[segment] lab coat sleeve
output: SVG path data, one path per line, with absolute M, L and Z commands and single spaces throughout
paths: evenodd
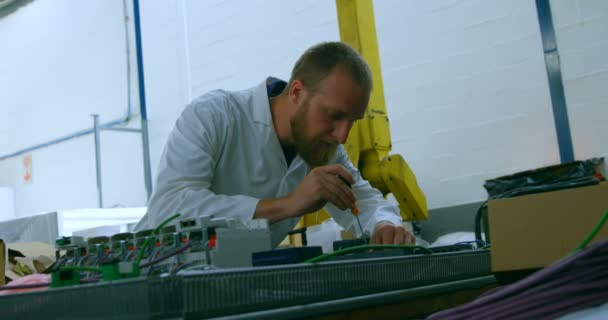
M 224 195 L 216 194 L 210 190 L 214 176 L 214 168 L 220 159 L 227 137 L 230 133 L 233 122 L 230 111 L 230 99 L 221 94 L 208 94 L 196 100 L 184 110 L 169 137 L 161 158 L 155 189 L 148 205 L 148 211 L 135 229 L 146 229 L 153 228 L 168 217 L 176 213 L 180 213 L 182 218 L 209 216 L 216 218 L 236 218 L 246 221 L 252 219 L 257 205 L 260 199 L 243 195 Z
M 379 222 L 386 221 L 398 226 L 402 226 L 402 220 L 398 207 L 384 198 L 380 191 L 372 187 L 367 181 L 362 178 L 358 169 L 353 166 L 346 153 L 342 145 L 336 151 L 335 162 L 345 167 L 353 176 L 355 183 L 351 186 L 357 200 L 357 205 L 359 209 L 359 218 L 364 231 L 370 237 L 375 227 Z M 355 218 L 349 209 L 342 211 L 329 202 L 324 209 L 333 217 L 335 221 L 345 229 L 351 231 L 360 236 L 360 231 Z

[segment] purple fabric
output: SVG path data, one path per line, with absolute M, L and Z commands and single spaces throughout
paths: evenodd
M 591 294 L 601 293 L 601 289 L 608 287 L 608 280 L 601 283 L 595 283 L 582 285 L 578 284 L 573 284 L 568 287 L 564 287 L 557 290 L 545 291 L 529 297 L 522 297 L 516 296 L 506 300 L 490 308 L 486 308 L 483 311 L 479 310 L 476 312 L 475 316 L 488 319 L 503 318 L 512 318 L 528 310 L 543 309 L 549 310 L 560 309 L 562 304 L 575 297 L 584 297 Z M 608 299 L 608 292 L 604 292 L 604 297 Z
M 603 303 L 608 302 L 608 239 L 590 246 L 586 249 L 566 257 L 518 282 L 483 295 L 474 301 L 465 305 L 434 314 L 428 319 L 531 319 L 551 319 L 578 310 Z
M 528 310 L 517 315 L 517 319 L 555 319 L 555 318 L 572 312 L 591 307 L 603 304 L 608 300 L 607 296 L 605 292 L 601 292 L 592 295 L 578 296 L 575 298 L 569 298 L 563 302 L 551 303 L 545 304 L 545 306 L 540 308 Z

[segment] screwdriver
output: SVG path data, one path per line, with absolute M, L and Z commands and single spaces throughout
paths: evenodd
M 359 210 L 356 204 L 356 202 L 351 210 L 352 213 L 355 217 L 361 232 L 361 236 L 363 239 L 364 235 L 363 229 L 358 216 L 359 212 Z M 336 176 L 346 185 L 350 188 L 352 188 L 351 184 L 343 177 L 339 175 Z

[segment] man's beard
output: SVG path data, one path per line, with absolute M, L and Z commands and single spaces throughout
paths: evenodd
M 308 138 L 305 134 L 306 119 L 309 101 L 305 101 L 301 107 L 297 110 L 295 115 L 290 121 L 293 139 L 294 139 L 296 151 L 305 162 L 312 168 L 327 165 L 329 161 L 334 155 L 337 149 L 338 145 L 337 143 L 314 138 Z

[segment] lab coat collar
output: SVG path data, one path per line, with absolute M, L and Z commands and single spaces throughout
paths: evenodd
M 269 100 L 267 88 L 268 78 L 257 86 L 253 88 L 251 103 L 251 107 L 252 121 L 260 125 L 258 128 L 261 140 L 266 142 L 264 148 L 281 159 L 280 162 L 283 167 L 283 170 L 287 170 L 287 174 L 305 164 L 299 155 L 294 158 L 291 165 L 288 167 L 284 157 L 282 149 L 273 123 Z M 306 164 L 307 170 L 310 170 Z
M 266 79 L 253 89 L 252 104 L 253 109 L 252 112 L 253 121 L 260 124 L 271 127 L 274 130 L 267 89 L 267 81 Z
M 263 142 L 263 149 L 270 154 L 274 155 L 282 169 L 286 171 L 288 167 L 284 157 L 283 152 L 274 127 L 267 89 L 267 78 L 262 83 L 252 89 L 252 94 L 250 104 L 252 120 L 256 125 L 258 138 Z

